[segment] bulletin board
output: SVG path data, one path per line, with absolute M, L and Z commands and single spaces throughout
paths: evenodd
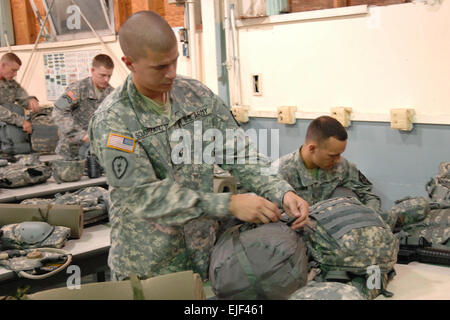
M 100 50 L 86 50 L 84 51 L 60 52 L 45 53 L 43 57 L 44 61 L 45 80 L 47 99 L 50 100 L 57 100 L 64 92 L 66 87 L 70 84 L 86 77 L 90 76 L 90 71 L 92 59 L 98 54 L 100 53 Z

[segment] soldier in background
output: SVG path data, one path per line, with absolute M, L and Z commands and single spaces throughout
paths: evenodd
M 372 185 L 364 175 L 351 163 L 341 156 L 346 149 L 347 139 L 347 132 L 340 122 L 330 116 L 321 116 L 312 121 L 308 127 L 304 144 L 296 151 L 286 155 L 276 161 L 272 165 L 279 173 L 294 189 L 302 197 L 311 205 L 323 200 L 336 196 L 355 196 L 363 203 L 380 213 L 381 202 L 379 197 L 371 192 Z
M 12 104 L 16 103 L 25 109 L 29 109 L 33 112 L 38 112 L 40 108 L 37 98 L 33 96 L 29 96 L 27 92 L 14 79 L 22 64 L 22 63 L 19 57 L 13 53 L 5 53 L 0 60 L 0 121 L 20 128 L 26 133 L 31 134 L 32 132 L 32 125 L 30 121 L 26 119 L 26 117 L 18 114 L 1 105 L 4 104 Z
M 215 242 L 219 219 L 234 216 L 241 220 L 256 223 L 267 223 L 281 219 L 280 207 L 296 219 L 292 225 L 293 230 L 301 228 L 308 221 L 308 204 L 294 193 L 289 184 L 273 175 L 261 175 L 261 168 L 270 169 L 270 163 L 265 156 L 258 154 L 258 164 L 249 164 L 249 144 L 225 103 L 199 81 L 177 75 L 176 70 L 179 55 L 177 41 L 172 29 L 162 17 L 152 11 L 141 11 L 130 16 L 119 31 L 120 45 L 124 53 L 122 60 L 131 72 L 125 82 L 106 98 L 90 120 L 89 135 L 91 142 L 91 152 L 97 157 L 105 172 L 109 187 L 111 205 L 109 212 L 111 227 L 111 247 L 108 260 L 113 280 L 122 280 L 134 274 L 141 278 L 192 269 L 205 279 L 209 263 L 209 256 Z M 178 141 L 171 141 L 171 135 L 182 132 L 194 138 L 194 127 L 201 124 L 203 132 L 214 128 L 225 137 L 225 130 L 230 129 L 244 139 L 245 147 L 232 153 L 232 162 L 217 163 L 224 169 L 237 176 L 244 187 L 259 195 L 245 194 L 213 193 L 213 163 L 176 162 L 173 157 L 182 156 L 183 150 L 177 150 Z M 196 152 L 191 148 L 183 152 L 189 157 Z
M 60 131 L 59 141 L 57 146 L 55 152 L 67 159 L 74 159 L 78 157 L 80 149 L 83 145 L 87 146 L 89 142 L 87 131 L 90 118 L 104 98 L 112 92 L 113 88 L 109 84 L 114 68 L 114 64 L 111 58 L 107 55 L 103 54 L 99 54 L 92 60 L 91 76 L 71 84 L 66 89 L 65 93 L 55 102 L 52 116 Z

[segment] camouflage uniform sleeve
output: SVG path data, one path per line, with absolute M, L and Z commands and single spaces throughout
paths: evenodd
M 132 152 L 126 152 L 108 147 L 108 141 L 111 135 L 119 135 L 126 138 L 129 142 L 133 141 L 126 130 L 117 129 L 120 117 L 113 120 L 100 120 L 95 113 L 90 122 L 88 132 L 91 142 L 91 153 L 97 157 L 105 172 L 110 189 L 111 199 L 115 207 L 132 208 L 132 213 L 144 218 L 152 218 L 157 223 L 173 225 L 181 225 L 204 214 L 212 215 L 220 218 L 229 215 L 228 207 L 230 194 L 205 193 L 182 187 L 170 177 L 159 177 L 144 149 L 139 143 L 134 141 L 134 147 Z
M 14 112 L 12 112 L 7 109 L 1 105 L 0 106 L 0 121 L 17 126 L 18 127 L 22 128 L 25 118 Z
M 230 171 L 231 174 L 237 177 L 244 188 L 253 192 L 277 204 L 281 208 L 284 195 L 286 192 L 291 191 L 295 192 L 291 185 L 280 177 L 271 165 L 270 161 L 265 155 L 258 153 L 255 145 L 249 141 L 249 138 L 245 136 L 243 129 L 239 127 L 230 110 L 219 98 L 215 98 L 215 112 L 219 120 L 219 129 L 221 130 L 226 141 L 224 151 L 224 157 L 222 168 Z M 227 132 L 233 131 L 236 135 L 236 139 L 227 139 Z M 227 149 L 230 154 L 227 157 Z M 234 144 L 237 139 L 238 143 Z
M 66 90 L 64 94 L 54 103 L 55 108 L 53 109 L 52 116 L 60 131 L 62 135 L 66 138 L 70 140 L 74 140 L 74 142 L 78 142 L 82 140 L 86 133 L 80 125 L 76 124 L 72 115 L 72 109 L 78 104 L 79 100 L 79 90 L 74 86 L 69 86 Z
M 272 167 L 274 171 L 278 173 L 279 178 L 284 180 L 290 184 L 294 189 L 295 190 L 299 184 L 299 181 L 297 181 L 297 175 L 295 174 L 296 170 L 295 163 L 290 159 L 291 154 L 288 154 L 272 162 Z
M 356 193 L 360 199 L 362 203 L 370 207 L 379 213 L 381 209 L 381 202 L 380 197 L 371 192 L 373 184 L 358 170 L 354 164 L 347 162 L 348 168 L 348 174 L 345 180 L 345 182 L 342 186 L 350 189 Z

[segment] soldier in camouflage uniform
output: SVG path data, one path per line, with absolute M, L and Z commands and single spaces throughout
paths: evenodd
M 380 211 L 381 202 L 379 197 L 371 192 L 372 185 L 362 173 L 351 163 L 340 155 L 345 151 L 347 140 L 347 133 L 345 129 L 336 119 L 327 116 L 323 116 L 312 121 L 308 128 L 305 141 L 299 150 L 284 156 L 273 163 L 273 167 L 277 169 L 282 178 L 286 180 L 295 190 L 298 194 L 302 197 L 311 205 L 334 196 L 334 194 L 337 188 L 351 191 L 357 196 L 362 203 L 377 211 Z
M 81 146 L 89 143 L 89 138 L 87 134 L 87 130 L 90 118 L 104 98 L 111 93 L 113 89 L 109 84 L 109 82 L 113 72 L 114 66 L 112 59 L 108 56 L 103 54 L 99 54 L 92 60 L 91 76 L 71 84 L 66 89 L 65 93 L 55 102 L 52 116 L 60 131 L 60 138 L 57 146 L 55 152 L 67 159 L 73 159 L 78 157 Z
M 22 63 L 19 57 L 13 53 L 6 53 L 0 60 L 0 121 L 20 128 L 31 135 L 32 129 L 32 123 L 24 117 L 2 106 L 2 104 L 10 103 L 9 104 L 17 103 L 25 109 L 29 109 L 33 112 L 38 112 L 40 108 L 37 98 L 33 96 L 29 96 L 28 94 L 14 79 Z
M 104 100 L 91 119 L 89 127 L 89 136 L 91 140 L 91 151 L 98 159 L 104 169 L 109 187 L 111 204 L 109 214 L 111 229 L 111 246 L 108 260 L 113 280 L 123 280 L 132 273 L 144 277 L 192 269 L 206 277 L 210 253 L 215 240 L 219 219 L 231 214 L 244 221 L 262 223 L 279 220 L 281 216 L 280 206 L 291 215 L 297 217 L 291 228 L 298 229 L 306 223 L 308 215 L 308 204 L 295 194 L 286 182 L 272 175 L 261 175 L 262 169 L 271 169 L 267 158 L 259 154 L 258 164 L 249 164 L 249 143 L 233 118 L 229 109 L 214 93 L 198 81 L 176 75 L 177 59 L 179 55 L 176 38 L 171 28 L 163 18 L 151 11 L 143 11 L 134 14 L 123 24 L 119 32 L 120 44 L 124 54 L 123 60 L 132 73 L 126 81 Z M 182 133 L 192 137 L 195 127 L 201 124 L 203 132 L 194 134 L 194 139 L 200 138 L 207 129 L 216 129 L 225 136 L 226 129 L 230 129 L 247 143 L 238 146 L 245 155 L 234 149 L 235 138 L 223 149 L 232 150 L 232 164 L 219 164 L 222 168 L 239 177 L 242 184 L 257 195 L 245 194 L 213 193 L 213 171 L 214 163 L 173 161 L 176 157 L 196 155 L 191 145 L 186 150 L 178 148 L 180 143 L 171 139 L 174 134 Z

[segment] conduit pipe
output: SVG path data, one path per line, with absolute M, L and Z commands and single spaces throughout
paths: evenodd
M 195 5 L 195 0 L 187 0 L 185 10 L 187 14 L 187 18 L 186 20 L 189 37 L 188 41 L 189 45 L 189 54 L 191 61 L 191 77 L 195 79 L 200 80 L 198 71 L 199 57 L 198 52 L 199 52 L 196 39 L 196 28 Z
M 236 103 L 237 105 L 241 105 L 241 86 L 240 65 L 239 48 L 238 43 L 236 26 L 235 21 L 235 4 L 231 4 L 230 13 L 231 36 L 232 40 L 233 50 L 233 66 L 235 87 Z
M 224 12 L 224 24 L 226 48 L 226 62 L 223 64 L 226 66 L 228 74 L 228 79 L 230 94 L 230 106 L 241 106 L 241 86 L 239 66 L 239 62 L 238 45 L 236 28 L 235 21 L 235 13 L 234 4 L 230 5 L 230 0 L 223 0 Z

